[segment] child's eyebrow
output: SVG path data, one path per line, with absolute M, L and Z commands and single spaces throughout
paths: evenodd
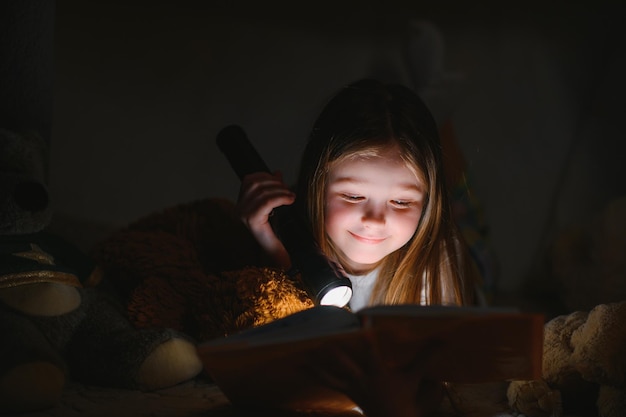
M 334 184 L 339 183 L 339 184 L 344 183 L 362 183 L 365 181 L 359 180 L 355 179 L 357 178 L 351 177 L 339 177 L 337 178 L 331 178 L 330 182 Z

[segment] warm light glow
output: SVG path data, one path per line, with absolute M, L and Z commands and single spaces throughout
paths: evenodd
M 349 301 L 352 295 L 352 289 L 347 286 L 338 286 L 328 291 L 322 298 L 320 302 L 321 305 L 333 305 L 339 307 L 344 307 Z

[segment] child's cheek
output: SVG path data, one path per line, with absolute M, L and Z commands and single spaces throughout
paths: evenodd
M 330 201 L 326 208 L 325 222 L 326 232 L 332 237 L 348 229 L 355 220 L 357 213 L 357 211 L 354 204 L 347 203 L 340 201 Z

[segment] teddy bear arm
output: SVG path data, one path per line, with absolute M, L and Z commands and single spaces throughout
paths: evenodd
M 559 390 L 553 390 L 544 380 L 534 380 L 532 381 L 512 381 L 509 385 L 507 391 L 507 397 L 510 405 L 513 409 L 522 413 L 528 417 L 549 417 L 560 416 L 562 413 L 562 404 Z
M 112 387 L 154 389 L 182 382 L 198 374 L 202 368 L 193 341 L 171 329 L 156 328 L 150 329 L 136 329 L 124 314 L 121 305 L 117 303 L 113 294 L 108 295 L 99 288 L 84 289 L 84 302 L 86 306 L 86 318 L 76 330 L 66 349 L 66 356 L 72 377 L 83 382 Z
M 17 311 L 33 316 L 59 316 L 70 312 L 78 308 L 81 303 L 81 297 L 77 288 L 62 283 L 54 282 L 42 282 L 19 285 L 5 288 L 0 288 L 0 301 Z
M 175 331 L 167 329 L 140 329 L 128 328 L 127 330 L 101 334 L 79 333 L 68 346 L 68 362 L 72 377 L 79 381 L 97 385 L 123 388 L 152 390 L 176 384 L 189 379 L 198 374 L 202 368 L 193 342 Z
M 145 390 L 152 390 L 170 386 L 192 378 L 199 374 L 203 370 L 203 365 L 197 353 L 196 344 L 187 339 L 174 336 L 165 342 L 160 344 L 153 349 L 139 367 L 136 382 L 139 388 Z

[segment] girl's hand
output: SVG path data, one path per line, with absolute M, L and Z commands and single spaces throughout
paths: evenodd
M 263 248 L 272 258 L 278 266 L 287 269 L 291 266 L 290 258 L 284 246 L 276 236 L 269 221 L 274 209 L 280 206 L 292 204 L 295 200 L 295 194 L 285 185 L 279 172 L 272 174 L 263 172 L 259 172 L 245 176 L 242 181 L 237 204 L 237 210 L 240 218 Z
M 318 359 L 319 363 L 314 371 L 324 384 L 345 394 L 355 402 L 367 417 L 421 417 L 436 410 L 441 404 L 444 394 L 444 384 L 429 377 L 430 370 L 436 367 L 438 357 L 436 351 L 439 346 L 429 345 L 417 352 L 412 362 L 406 366 L 401 368 L 391 366 L 385 363 L 378 349 L 378 344 L 374 337 L 366 337 L 364 350 L 339 345 L 331 347 L 330 354 Z

